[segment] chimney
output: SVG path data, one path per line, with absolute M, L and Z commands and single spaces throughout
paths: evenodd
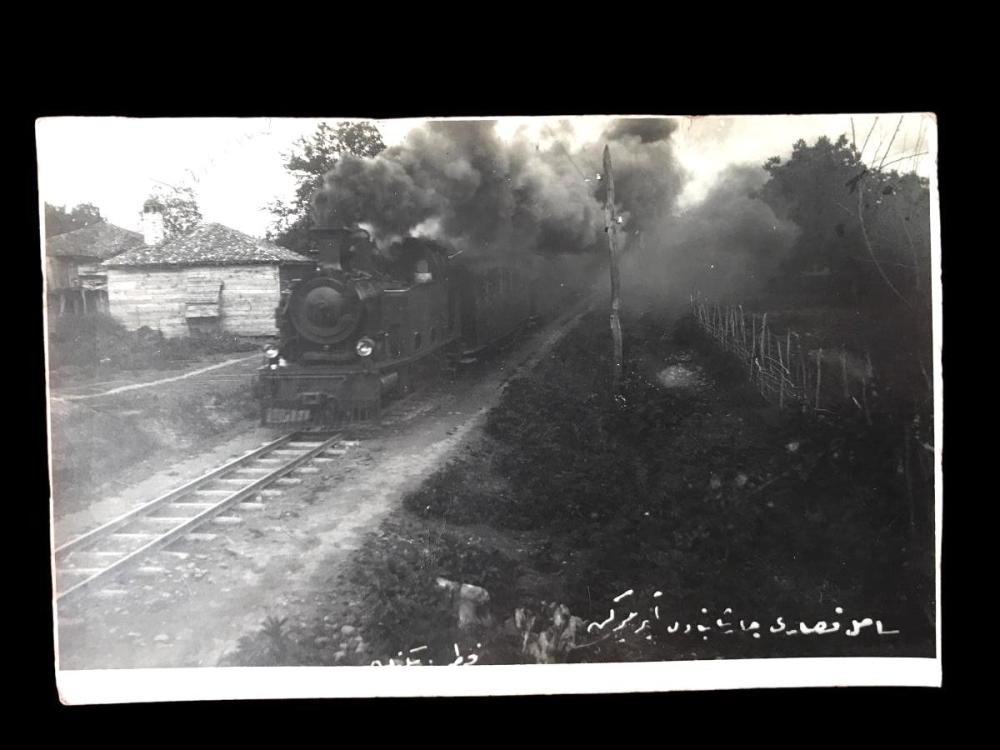
M 162 208 L 161 204 L 154 199 L 150 199 L 145 202 L 141 218 L 142 220 L 142 233 L 144 237 L 144 243 L 148 246 L 156 245 L 162 242 L 165 238 L 165 232 L 163 218 Z

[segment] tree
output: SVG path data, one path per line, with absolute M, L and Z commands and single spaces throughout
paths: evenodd
M 299 139 L 284 166 L 295 177 L 297 184 L 294 198 L 291 202 L 277 201 L 268 208 L 277 217 L 272 229 L 268 234 L 269 239 L 294 250 L 304 251 L 309 248 L 309 229 L 312 225 L 311 204 L 313 196 L 323 185 L 324 176 L 333 168 L 341 154 L 348 153 L 364 157 L 374 157 L 385 149 L 385 144 L 378 129 L 370 123 L 342 122 L 333 127 L 322 121 L 313 135 Z
M 835 265 L 842 258 L 844 247 L 848 244 L 847 231 L 851 216 L 844 211 L 850 199 L 850 182 L 865 169 L 844 135 L 836 141 L 821 136 L 812 147 L 802 140 L 794 143 L 791 157 L 786 162 L 774 156 L 763 165 L 771 177 L 761 190 L 760 197 L 782 218 L 793 221 L 801 231 L 793 256 L 793 265 L 799 270 Z
M 859 151 L 844 134 L 834 141 L 822 136 L 811 146 L 799 140 L 787 162 L 773 156 L 763 166 L 770 176 L 758 195 L 781 217 L 793 221 L 801 230 L 786 268 L 791 272 L 827 268 L 859 291 L 859 283 L 876 292 L 879 299 L 895 299 L 909 305 L 928 292 L 930 277 L 929 182 L 913 173 L 905 174 L 885 170 L 877 163 L 865 164 Z
M 79 229 L 97 223 L 104 221 L 97 207 L 89 203 L 79 204 L 69 211 L 63 206 L 55 206 L 45 202 L 45 225 L 46 237 L 50 237 Z
M 165 235 L 167 238 L 188 233 L 200 224 L 203 218 L 201 213 L 193 190 L 188 187 L 173 187 L 167 188 L 156 186 L 143 206 L 153 203 L 157 205 L 163 217 Z

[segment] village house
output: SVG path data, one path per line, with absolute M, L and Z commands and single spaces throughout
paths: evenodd
M 60 316 L 67 314 L 85 314 L 91 312 L 107 312 L 108 307 L 106 270 L 100 265 L 103 261 L 144 244 L 143 235 L 105 222 L 100 222 L 83 228 L 47 238 L 46 242 L 45 277 L 48 300 L 52 314 Z
M 216 223 L 201 224 L 188 234 L 164 239 L 162 216 L 155 207 L 147 205 L 143 215 L 144 244 L 105 262 L 110 314 L 131 330 L 147 327 L 157 330 L 169 337 L 221 332 L 251 337 L 275 335 L 275 313 L 283 287 L 314 264 L 313 260 L 290 250 Z

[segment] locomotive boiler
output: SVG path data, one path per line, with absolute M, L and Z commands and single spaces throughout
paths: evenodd
M 533 273 L 530 259 L 507 256 L 498 259 L 457 254 L 441 244 L 425 238 L 406 238 L 381 253 L 365 230 L 351 227 L 325 227 L 312 230 L 316 251 L 316 267 L 284 291 L 276 313 L 279 342 L 267 348 L 256 386 L 261 404 L 262 423 L 270 425 L 300 423 L 328 425 L 374 418 L 390 395 L 409 389 L 422 374 L 439 371 L 447 356 L 467 358 L 518 329 L 539 312 L 538 277 Z

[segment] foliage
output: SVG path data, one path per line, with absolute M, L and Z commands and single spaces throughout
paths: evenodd
M 241 636 L 236 649 L 221 660 L 220 666 L 286 666 L 300 664 L 300 651 L 285 629 L 287 618 L 268 615 L 256 633 Z
M 203 219 L 193 190 L 188 187 L 177 187 L 165 188 L 157 185 L 147 199 L 147 203 L 151 201 L 159 205 L 163 218 L 165 234 L 166 238 L 187 234 L 198 226 Z
M 577 636 L 586 637 L 584 631 L 585 623 L 581 618 L 571 615 L 570 610 L 564 605 L 556 603 L 545 603 L 538 613 L 523 607 L 516 608 L 513 620 L 514 627 L 517 631 L 521 645 L 521 653 L 537 663 L 553 663 L 567 661 L 572 651 L 585 646 L 577 643 Z
M 268 238 L 280 245 L 299 251 L 309 250 L 309 229 L 312 225 L 311 202 L 314 195 L 323 185 L 324 176 L 334 167 L 341 153 L 349 153 L 365 157 L 374 157 L 386 148 L 378 129 L 370 123 L 341 122 L 334 126 L 321 122 L 314 134 L 297 142 L 293 151 L 287 155 L 285 167 L 295 177 L 297 184 L 294 198 L 289 202 L 277 201 L 268 208 L 277 217 Z
M 550 545 L 531 564 L 541 574 L 559 576 L 564 604 L 584 618 L 602 614 L 591 607 L 629 588 L 662 588 L 664 611 L 696 612 L 698 607 L 723 603 L 746 612 L 797 611 L 824 616 L 823 600 L 892 612 L 915 642 L 926 635 L 930 615 L 920 608 L 930 584 L 929 539 L 911 533 L 907 524 L 908 504 L 897 472 L 898 424 L 876 429 L 862 425 L 804 424 L 795 415 L 780 421 L 763 407 L 726 358 L 681 325 L 674 341 L 664 340 L 661 326 L 648 319 L 631 320 L 625 328 L 630 370 L 625 381 L 626 408 L 614 409 L 603 399 L 608 337 L 602 316 L 592 315 L 562 343 L 548 367 L 510 383 L 501 402 L 487 417 L 488 443 L 446 468 L 404 502 L 408 510 L 424 518 L 442 518 L 451 523 L 531 530 Z M 681 355 L 676 347 L 695 345 L 692 362 L 715 387 L 683 391 L 659 388 L 646 373 Z M 613 658 L 608 644 L 578 654 L 587 661 Z M 788 654 L 783 646 L 761 646 L 758 655 Z M 802 445 L 793 452 L 785 448 L 792 440 Z
M 864 163 L 857 148 L 843 135 L 834 141 L 822 136 L 812 146 L 798 140 L 788 161 L 774 156 L 763 165 L 770 178 L 757 194 L 782 218 L 794 221 L 801 231 L 785 269 L 787 275 L 825 270 L 849 287 L 857 299 L 902 300 L 909 306 L 917 297 L 922 302 L 929 302 L 930 269 L 929 182 L 913 173 L 901 174 Z
M 45 227 L 46 237 L 50 237 L 86 227 L 104 220 L 97 207 L 89 203 L 79 204 L 69 211 L 63 206 L 55 206 L 45 202 Z
M 455 641 L 461 639 L 454 609 L 436 582 L 440 576 L 482 587 L 489 592 L 492 607 L 498 612 L 511 611 L 515 602 L 512 595 L 513 583 L 517 576 L 517 564 L 482 540 L 429 529 L 416 530 L 399 526 L 391 519 L 387 519 L 376 532 L 369 534 L 351 567 L 350 581 L 365 592 L 364 607 L 373 627 L 365 632 L 378 632 L 378 646 L 394 654 L 397 649 L 426 645 L 439 660 L 448 657 Z

